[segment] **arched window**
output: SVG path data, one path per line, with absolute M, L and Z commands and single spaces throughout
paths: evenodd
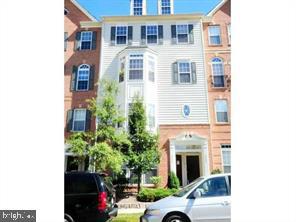
M 84 91 L 88 90 L 89 86 L 90 67 L 89 65 L 83 64 L 79 66 L 78 70 L 77 83 L 76 85 L 77 89 L 75 90 L 80 91 Z
M 211 62 L 212 64 L 212 65 L 213 83 L 214 87 L 225 87 L 225 83 L 224 72 L 223 60 L 219 58 L 215 57 L 216 58 L 213 58 Z

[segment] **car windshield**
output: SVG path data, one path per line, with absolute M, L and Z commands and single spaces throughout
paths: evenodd
M 178 197 L 182 197 L 188 193 L 191 189 L 195 187 L 197 183 L 198 183 L 204 179 L 205 178 L 201 177 L 195 180 L 191 183 L 182 188 L 182 189 L 173 195 L 174 196 Z

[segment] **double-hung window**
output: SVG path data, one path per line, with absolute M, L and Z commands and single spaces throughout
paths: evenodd
M 223 172 L 226 173 L 230 173 L 231 171 L 231 145 L 229 144 L 221 144 L 222 157 L 223 167 Z
M 148 65 L 148 75 L 149 81 L 154 82 L 155 82 L 155 62 L 154 58 L 149 56 Z
M 221 39 L 220 26 L 218 25 L 212 25 L 214 26 L 209 26 L 209 44 L 212 45 L 221 45 Z
M 127 35 L 128 31 L 127 30 L 127 26 L 117 26 L 116 29 L 116 44 L 126 44 L 127 42 Z
M 227 101 L 225 100 L 215 100 L 215 104 L 216 118 L 217 123 L 228 123 L 228 108 Z
M 212 66 L 213 80 L 213 86 L 216 87 L 224 87 L 225 85 L 224 68 L 223 64 L 223 60 L 219 58 L 215 57 L 217 58 L 213 58 L 211 62 Z
M 146 33 L 147 43 L 150 44 L 157 44 L 158 40 L 157 35 L 158 37 L 158 26 L 156 25 L 149 25 L 147 26 L 146 27 L 146 31 L 147 35 Z
M 92 31 L 85 31 L 81 32 L 81 45 L 80 49 L 83 50 L 90 50 L 92 47 Z
M 191 83 L 191 70 L 190 63 L 188 62 L 178 62 L 179 81 L 181 83 Z
M 176 31 L 177 33 L 177 37 L 178 43 L 188 43 L 189 39 L 188 34 L 189 30 L 188 32 L 188 25 L 186 24 L 184 25 L 177 25 Z
M 148 107 L 148 124 L 150 129 L 153 129 L 155 126 L 155 105 L 153 104 L 149 104 Z
M 74 112 L 73 118 L 73 122 L 72 131 L 85 131 L 86 119 L 86 109 L 75 109 Z
M 171 0 L 161 0 L 161 14 L 171 14 Z
M 143 80 L 143 56 L 142 54 L 138 54 L 136 55 L 130 55 L 129 64 L 129 80 Z
M 79 91 L 87 91 L 89 87 L 89 82 L 90 70 L 90 66 L 85 64 L 84 64 L 80 66 L 79 66 L 77 79 L 76 90 Z
M 143 13 L 143 0 L 134 0 L 133 3 L 133 9 L 134 15 L 142 15 Z

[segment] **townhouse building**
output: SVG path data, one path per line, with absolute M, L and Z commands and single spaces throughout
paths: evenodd
M 68 151 L 68 145 L 66 144 L 66 140 L 69 136 L 71 132 L 90 131 L 95 131 L 95 118 L 92 118 L 90 113 L 87 109 L 87 104 L 86 100 L 97 96 L 97 87 L 96 83 L 99 77 L 100 53 L 101 31 L 100 27 L 81 28 L 80 22 L 83 21 L 94 22 L 97 20 L 92 16 L 74 0 L 65 0 L 64 3 L 64 78 L 64 127 L 65 149 L 65 170 L 86 170 L 88 166 L 88 159 L 83 165 L 78 165 L 74 160 L 75 157 Z
M 223 0 L 211 11 L 208 14 L 212 19 L 203 23 L 204 42 L 206 75 L 208 86 L 209 109 L 210 117 L 210 133 L 211 131 L 210 142 L 211 146 L 210 151 L 210 158 L 212 169 L 219 169 L 223 172 L 231 172 L 231 121 L 230 116 L 231 106 L 231 0 Z
M 140 95 L 143 99 L 146 109 L 148 122 L 147 127 L 151 131 L 159 133 L 160 137 L 159 147 L 162 154 L 160 164 L 142 177 L 142 184 L 150 184 L 150 177 L 157 175 L 162 176 L 162 186 L 166 185 L 169 172 L 175 172 L 180 180 L 181 185 L 185 185 L 202 175 L 206 175 L 210 173 L 210 128 L 207 80 L 205 70 L 203 40 L 203 22 L 210 18 L 201 14 L 174 14 L 174 2 L 170 0 L 158 0 L 158 15 L 147 15 L 146 11 L 147 2 L 143 0 L 130 0 L 130 16 L 104 16 L 100 22 L 81 22 L 82 28 L 89 28 L 95 26 L 101 26 L 101 34 L 100 79 L 112 79 L 118 82 L 120 91 L 117 101 L 119 108 L 127 119 L 129 106 L 135 95 Z M 127 177 L 133 177 L 132 169 L 125 169 Z M 127 122 L 122 127 L 127 128 Z
M 162 186 L 166 185 L 169 172 L 175 172 L 182 186 L 187 184 L 200 176 L 210 174 L 212 170 L 217 169 L 229 173 L 231 168 L 230 159 L 231 142 L 230 135 L 230 46 L 230 0 L 224 0 L 206 15 L 197 13 L 193 14 L 174 14 L 174 0 L 157 0 L 157 15 L 147 15 L 147 0 L 130 0 L 130 16 L 104 16 L 99 22 L 94 18 L 74 0 L 65 0 L 65 139 L 73 132 L 95 130 L 95 119 L 91 117 L 85 100 L 100 95 L 96 83 L 103 79 L 111 79 L 117 81 L 120 91 L 117 100 L 118 107 L 127 119 L 130 104 L 135 96 L 139 95 L 143 98 L 148 122 L 147 127 L 151 132 L 159 133 L 161 157 L 160 164 L 142 176 L 142 185 L 151 185 L 150 176 L 162 176 Z M 79 166 L 73 161 L 73 155 L 66 151 L 65 164 L 65 170 L 87 170 L 88 162 Z M 131 183 L 136 179 L 132 169 L 123 168 Z M 127 121 L 120 127 L 128 129 Z

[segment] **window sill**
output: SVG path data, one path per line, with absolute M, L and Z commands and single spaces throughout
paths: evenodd
M 230 125 L 230 122 L 220 122 L 222 123 L 217 122 L 214 124 L 221 126 L 226 125 L 224 126 Z
M 209 44 L 210 47 L 222 47 L 224 45 L 220 44 L 216 44 L 218 45 L 214 44 Z

